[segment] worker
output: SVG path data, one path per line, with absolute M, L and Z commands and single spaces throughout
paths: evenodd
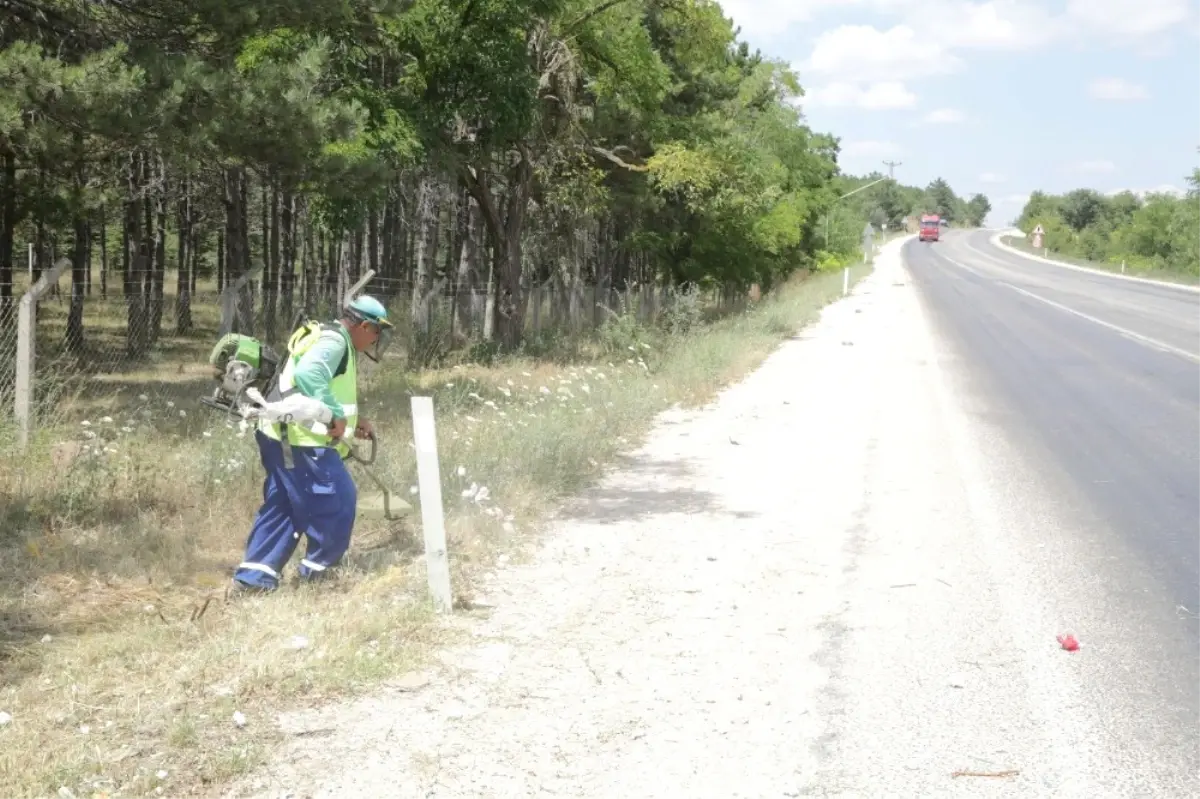
M 376 298 L 363 295 L 348 303 L 339 322 L 299 329 L 293 336 L 271 401 L 297 392 L 321 402 L 333 414 L 330 424 L 260 421 L 255 435 L 265 473 L 263 502 L 254 519 L 243 560 L 234 574 L 233 592 L 275 590 L 282 570 L 293 554 L 303 533 L 307 549 L 298 569 L 301 580 L 325 577 L 348 550 L 356 515 L 357 490 L 343 461 L 350 451 L 343 438 L 349 429 L 360 440 L 374 435 L 370 422 L 358 417 L 356 363 L 359 352 L 377 362 L 393 330 L 385 308 Z

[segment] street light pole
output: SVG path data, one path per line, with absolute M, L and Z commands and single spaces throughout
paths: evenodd
M 829 234 L 829 222 L 833 205 L 848 197 L 858 193 L 889 178 L 881 178 L 876 180 L 855 189 L 842 195 L 836 199 L 831 207 L 830 211 L 827 211 L 825 223 L 824 243 L 826 248 L 828 248 Z

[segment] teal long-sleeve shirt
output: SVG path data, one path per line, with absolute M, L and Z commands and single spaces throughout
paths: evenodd
M 314 345 L 301 356 L 294 368 L 293 378 L 295 386 L 306 396 L 319 400 L 331 410 L 334 419 L 345 419 L 346 414 L 342 406 L 335 398 L 331 387 L 331 383 L 342 361 L 346 356 L 351 346 L 349 334 L 345 327 L 339 324 L 336 330 L 324 330 Z

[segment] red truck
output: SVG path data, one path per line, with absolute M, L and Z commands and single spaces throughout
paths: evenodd
M 941 223 L 939 215 L 933 214 L 927 214 L 921 216 L 919 230 L 919 241 L 928 241 L 933 242 L 939 240 Z

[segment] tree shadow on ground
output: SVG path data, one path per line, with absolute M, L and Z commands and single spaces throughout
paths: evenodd
M 608 525 L 640 521 L 657 516 L 672 514 L 701 514 L 725 516 L 732 519 L 746 519 L 755 517 L 757 512 L 731 509 L 724 507 L 715 494 L 687 486 L 696 479 L 694 469 L 684 460 L 660 460 L 641 453 L 618 457 L 616 476 L 586 491 L 576 500 L 568 504 L 564 515 L 569 519 Z M 663 488 L 652 487 L 657 483 L 665 484 Z

